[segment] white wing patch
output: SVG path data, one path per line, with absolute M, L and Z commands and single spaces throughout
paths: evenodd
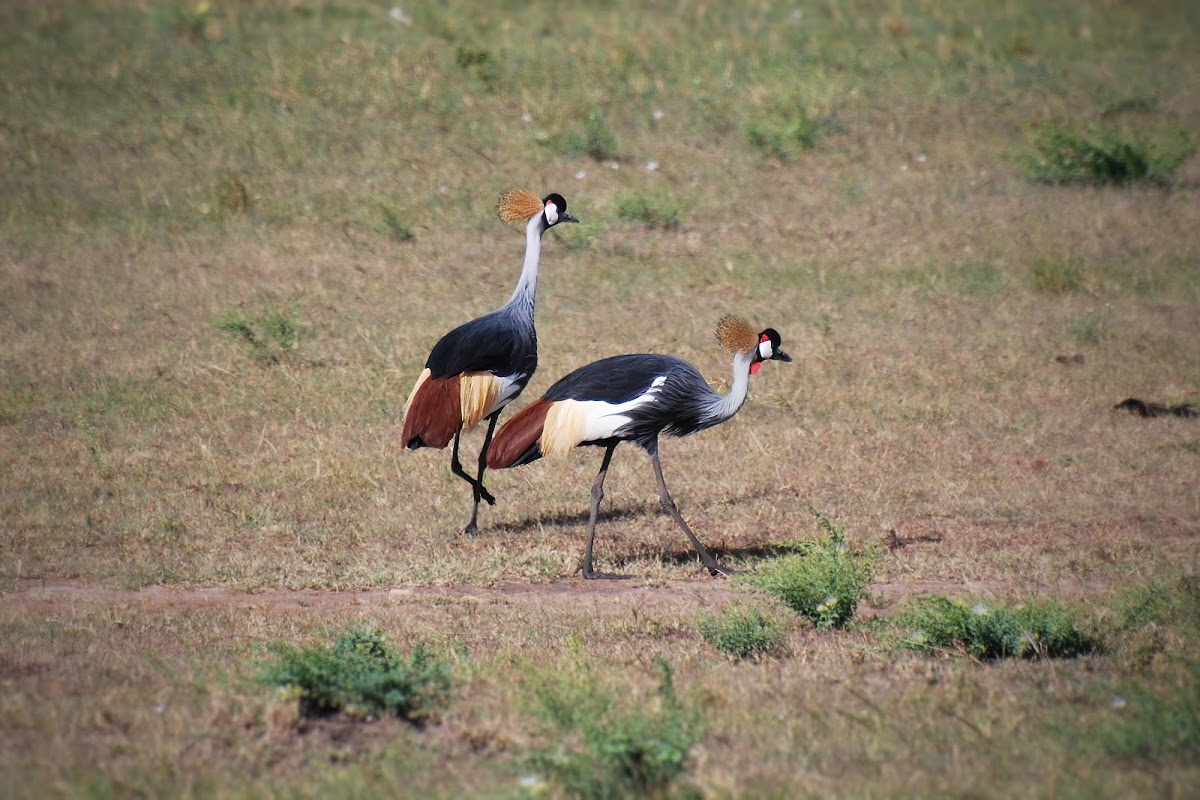
M 496 386 L 496 397 L 484 415 L 486 417 L 502 408 L 520 393 L 523 386 L 519 381 L 526 376 L 522 374 L 515 374 L 510 376 L 495 376 L 493 381 Z
M 657 376 L 646 392 L 626 402 L 617 404 L 593 400 L 588 401 L 566 400 L 554 402 L 547 415 L 539 445 L 544 456 L 564 455 L 583 442 L 595 441 L 611 438 L 633 420 L 627 413 L 654 400 L 665 380 L 665 376 Z

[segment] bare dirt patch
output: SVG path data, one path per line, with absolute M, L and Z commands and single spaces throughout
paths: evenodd
M 261 612 L 332 611 L 351 609 L 387 608 L 413 603 L 424 605 L 441 601 L 473 602 L 535 608 L 548 613 L 576 610 L 582 605 L 603 605 L 610 614 L 635 609 L 642 613 L 683 612 L 718 607 L 748 595 L 725 580 L 648 582 L 632 578 L 594 581 L 568 579 L 547 583 L 506 582 L 491 586 L 411 586 L 359 591 L 297 590 L 269 589 L 245 593 L 224 587 L 185 587 L 155 586 L 134 590 L 97 586 L 71 580 L 20 580 L 16 590 L 0 594 L 0 609 L 17 608 L 39 615 L 67 608 L 87 609 L 126 608 L 148 613 L 187 610 L 226 610 L 251 609 Z M 1012 592 L 1011 582 L 984 580 L 895 579 L 871 583 L 871 605 L 862 609 L 866 616 L 885 614 L 904 597 L 923 594 L 974 595 Z M 1094 577 L 1064 580 L 1029 588 L 1032 593 L 1068 597 L 1102 593 L 1112 588 L 1109 582 Z

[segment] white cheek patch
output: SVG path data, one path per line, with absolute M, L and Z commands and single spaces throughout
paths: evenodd
M 773 354 L 773 348 L 770 339 L 766 339 L 761 341 L 758 349 L 761 360 L 769 360 Z
M 552 202 L 548 202 L 545 206 L 545 215 L 549 225 L 555 225 L 558 219 L 558 211 L 556 205 Z

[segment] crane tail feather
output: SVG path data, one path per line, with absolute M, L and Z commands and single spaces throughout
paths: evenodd
M 461 423 L 463 428 L 469 430 L 487 415 L 498 394 L 498 386 L 495 376 L 490 372 L 465 372 L 460 375 L 461 411 Z
M 460 386 L 460 379 L 458 375 L 430 379 L 427 368 L 419 378 L 406 405 L 402 435 L 402 445 L 409 450 L 421 447 L 444 448 L 462 427 L 462 408 Z
M 519 466 L 537 459 L 542 455 L 539 445 L 547 415 L 554 404 L 543 399 L 538 399 L 507 421 L 494 436 L 487 453 L 487 466 L 492 469 L 501 469 Z

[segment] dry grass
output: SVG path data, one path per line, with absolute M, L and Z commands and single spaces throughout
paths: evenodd
M 1019 162 L 1040 125 L 1096 125 L 1161 142 L 1200 128 L 1199 18 L 1189 3 L 1162 8 L 914 3 L 884 13 L 871 3 L 806 8 L 686 4 L 675 14 L 641 14 L 630 4 L 500 9 L 475 2 L 410 10 L 412 25 L 391 21 L 384 6 L 344 3 L 17 5 L 0 10 L 0 580 L 3 772 L 14 794 L 522 795 L 525 666 L 587 656 L 643 689 L 654 686 L 653 656 L 664 655 L 709 712 L 690 778 L 713 796 L 904 794 L 1180 794 L 1197 779 L 1195 759 L 1126 763 L 1079 743 L 1084 723 L 1104 721 L 1120 680 L 1169 693 L 1195 648 L 1166 636 L 1168 663 L 1143 670 L 1106 653 L 1065 664 L 974 665 L 892 652 L 870 628 L 832 636 L 797 627 L 786 658 L 739 665 L 713 655 L 694 625 L 732 592 L 699 576 L 688 544 L 658 508 L 649 459 L 623 447 L 613 459 L 595 566 L 637 577 L 612 589 L 569 578 L 581 555 L 596 452 L 489 476 L 499 504 L 482 512 L 480 537 L 459 538 L 470 500 L 443 453 L 398 451 L 394 442 L 405 394 L 439 333 L 507 298 L 519 270 L 523 240 L 493 217 L 496 194 L 511 186 L 562 193 L 583 223 L 546 236 L 538 315 L 541 362 L 531 396 L 580 363 L 621 351 L 665 351 L 691 358 L 715 384 L 729 380 L 711 328 L 728 311 L 778 329 L 797 363 L 767 365 L 738 417 L 713 431 L 662 445 L 667 483 L 699 536 L 736 566 L 817 534 L 810 505 L 844 528 L 852 547 L 882 546 L 874 614 L 918 589 L 1011 600 L 1038 594 L 1078 598 L 1103 618 L 1109 592 L 1196 569 L 1200 432 L 1195 419 L 1140 419 L 1111 410 L 1127 396 L 1175 403 L 1200 398 L 1200 232 L 1195 223 L 1200 162 L 1193 156 L 1167 188 L 1043 187 L 1026 180 Z M 321 641 L 360 617 L 395 637 L 422 636 L 456 653 L 463 682 L 438 729 L 328 727 L 305 733 L 288 705 L 247 684 L 264 643 Z M 95 591 L 172 585 L 257 593 L 174 605 L 131 594 L 35 596 L 42 581 Z M 773 158 L 746 135 L 802 118 L 821 124 L 815 144 Z M 620 214 L 624 197 L 661 198 L 678 222 L 660 230 Z M 249 321 L 261 343 L 230 333 L 230 320 Z M 574 147 L 584 133 L 605 145 Z

